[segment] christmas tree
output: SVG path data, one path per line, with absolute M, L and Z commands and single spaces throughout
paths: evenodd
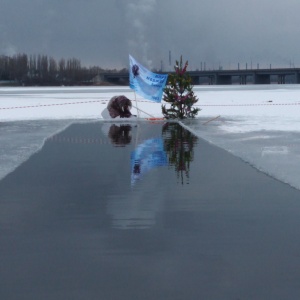
M 175 119 L 194 118 L 197 114 L 200 109 L 192 107 L 198 100 L 193 91 L 193 87 L 191 83 L 191 77 L 186 72 L 188 64 L 187 60 L 183 67 L 182 56 L 180 58 L 180 62 L 176 61 L 175 70 L 175 74 L 169 74 L 168 85 L 165 87 L 164 92 L 163 100 L 171 105 L 167 109 L 166 105 L 162 105 L 162 113 L 166 119 Z

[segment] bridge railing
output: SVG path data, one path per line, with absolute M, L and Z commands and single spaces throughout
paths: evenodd
M 274 68 L 272 69 L 249 69 L 227 70 L 211 70 L 191 71 L 187 72 L 191 77 L 194 85 L 204 84 L 213 85 L 247 84 L 265 84 L 276 83 L 280 84 L 291 83 L 300 84 L 300 68 Z M 129 72 L 110 72 L 108 73 L 103 73 L 100 75 L 103 81 L 105 81 L 116 84 L 127 85 L 129 84 Z M 167 72 L 168 74 L 171 74 L 175 72 Z M 166 72 L 158 72 L 166 74 Z

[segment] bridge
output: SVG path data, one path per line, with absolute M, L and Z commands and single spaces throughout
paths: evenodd
M 186 72 L 191 76 L 193 85 L 207 84 L 208 85 L 222 85 L 239 84 L 243 85 L 248 84 L 272 84 L 270 83 L 283 84 L 289 83 L 300 84 L 300 68 L 271 68 L 269 69 L 249 69 L 227 70 L 213 70 L 191 71 Z M 127 85 L 129 84 L 129 72 L 109 72 L 107 73 L 102 73 L 100 76 L 102 81 L 110 82 L 114 84 Z M 161 73 L 166 73 L 171 74 L 175 72 L 158 72 Z

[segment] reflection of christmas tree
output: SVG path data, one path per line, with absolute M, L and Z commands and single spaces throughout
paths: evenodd
M 184 184 L 184 174 L 187 179 L 187 184 L 189 177 L 189 172 L 190 164 L 193 160 L 194 155 L 193 150 L 194 145 L 197 141 L 197 137 L 177 123 L 166 123 L 162 129 L 162 134 L 164 141 L 164 148 L 167 154 L 170 165 L 174 165 L 177 173 L 178 178 L 181 178 L 181 183 Z

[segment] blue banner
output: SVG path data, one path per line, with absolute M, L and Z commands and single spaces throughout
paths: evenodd
M 130 88 L 134 90 L 138 94 L 146 99 L 156 102 L 160 103 L 162 97 L 164 88 L 166 84 L 168 75 L 166 74 L 160 74 L 154 73 L 148 70 L 143 66 L 136 61 L 133 57 L 129 55 L 130 67 Z

